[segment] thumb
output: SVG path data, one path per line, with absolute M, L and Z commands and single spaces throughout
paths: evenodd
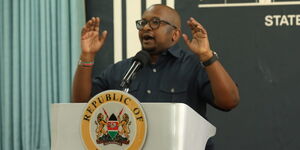
M 101 37 L 99 37 L 99 41 L 101 38 L 104 42 L 105 40 L 106 39 L 108 34 L 107 30 L 105 30 L 101 33 Z
M 184 41 L 189 48 L 190 46 L 190 41 L 187 35 L 186 34 L 182 34 L 182 36 L 184 40 Z

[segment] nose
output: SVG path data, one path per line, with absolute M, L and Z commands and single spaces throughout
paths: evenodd
M 150 23 L 149 22 L 141 29 L 147 31 L 152 30 L 151 26 L 150 28 Z

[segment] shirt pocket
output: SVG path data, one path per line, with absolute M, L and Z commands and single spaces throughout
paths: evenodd
M 186 103 L 188 97 L 187 96 L 187 83 L 183 81 L 177 80 L 175 81 L 164 81 L 160 83 L 160 91 L 164 96 L 164 97 L 168 98 L 170 102 L 182 103 Z

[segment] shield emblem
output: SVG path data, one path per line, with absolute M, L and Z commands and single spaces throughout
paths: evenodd
M 108 133 L 112 140 L 114 140 L 117 135 L 118 135 L 118 131 L 119 123 L 115 115 L 116 114 L 112 114 L 109 119 L 107 123 L 107 127 Z

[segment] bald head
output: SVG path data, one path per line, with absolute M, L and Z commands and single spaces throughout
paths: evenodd
M 166 20 L 180 29 L 181 27 L 181 19 L 179 13 L 174 9 L 168 6 L 160 4 L 155 4 L 146 9 L 146 12 L 145 10 L 144 14 L 148 12 L 149 11 L 154 11 L 159 13 L 165 15 L 163 19 Z

